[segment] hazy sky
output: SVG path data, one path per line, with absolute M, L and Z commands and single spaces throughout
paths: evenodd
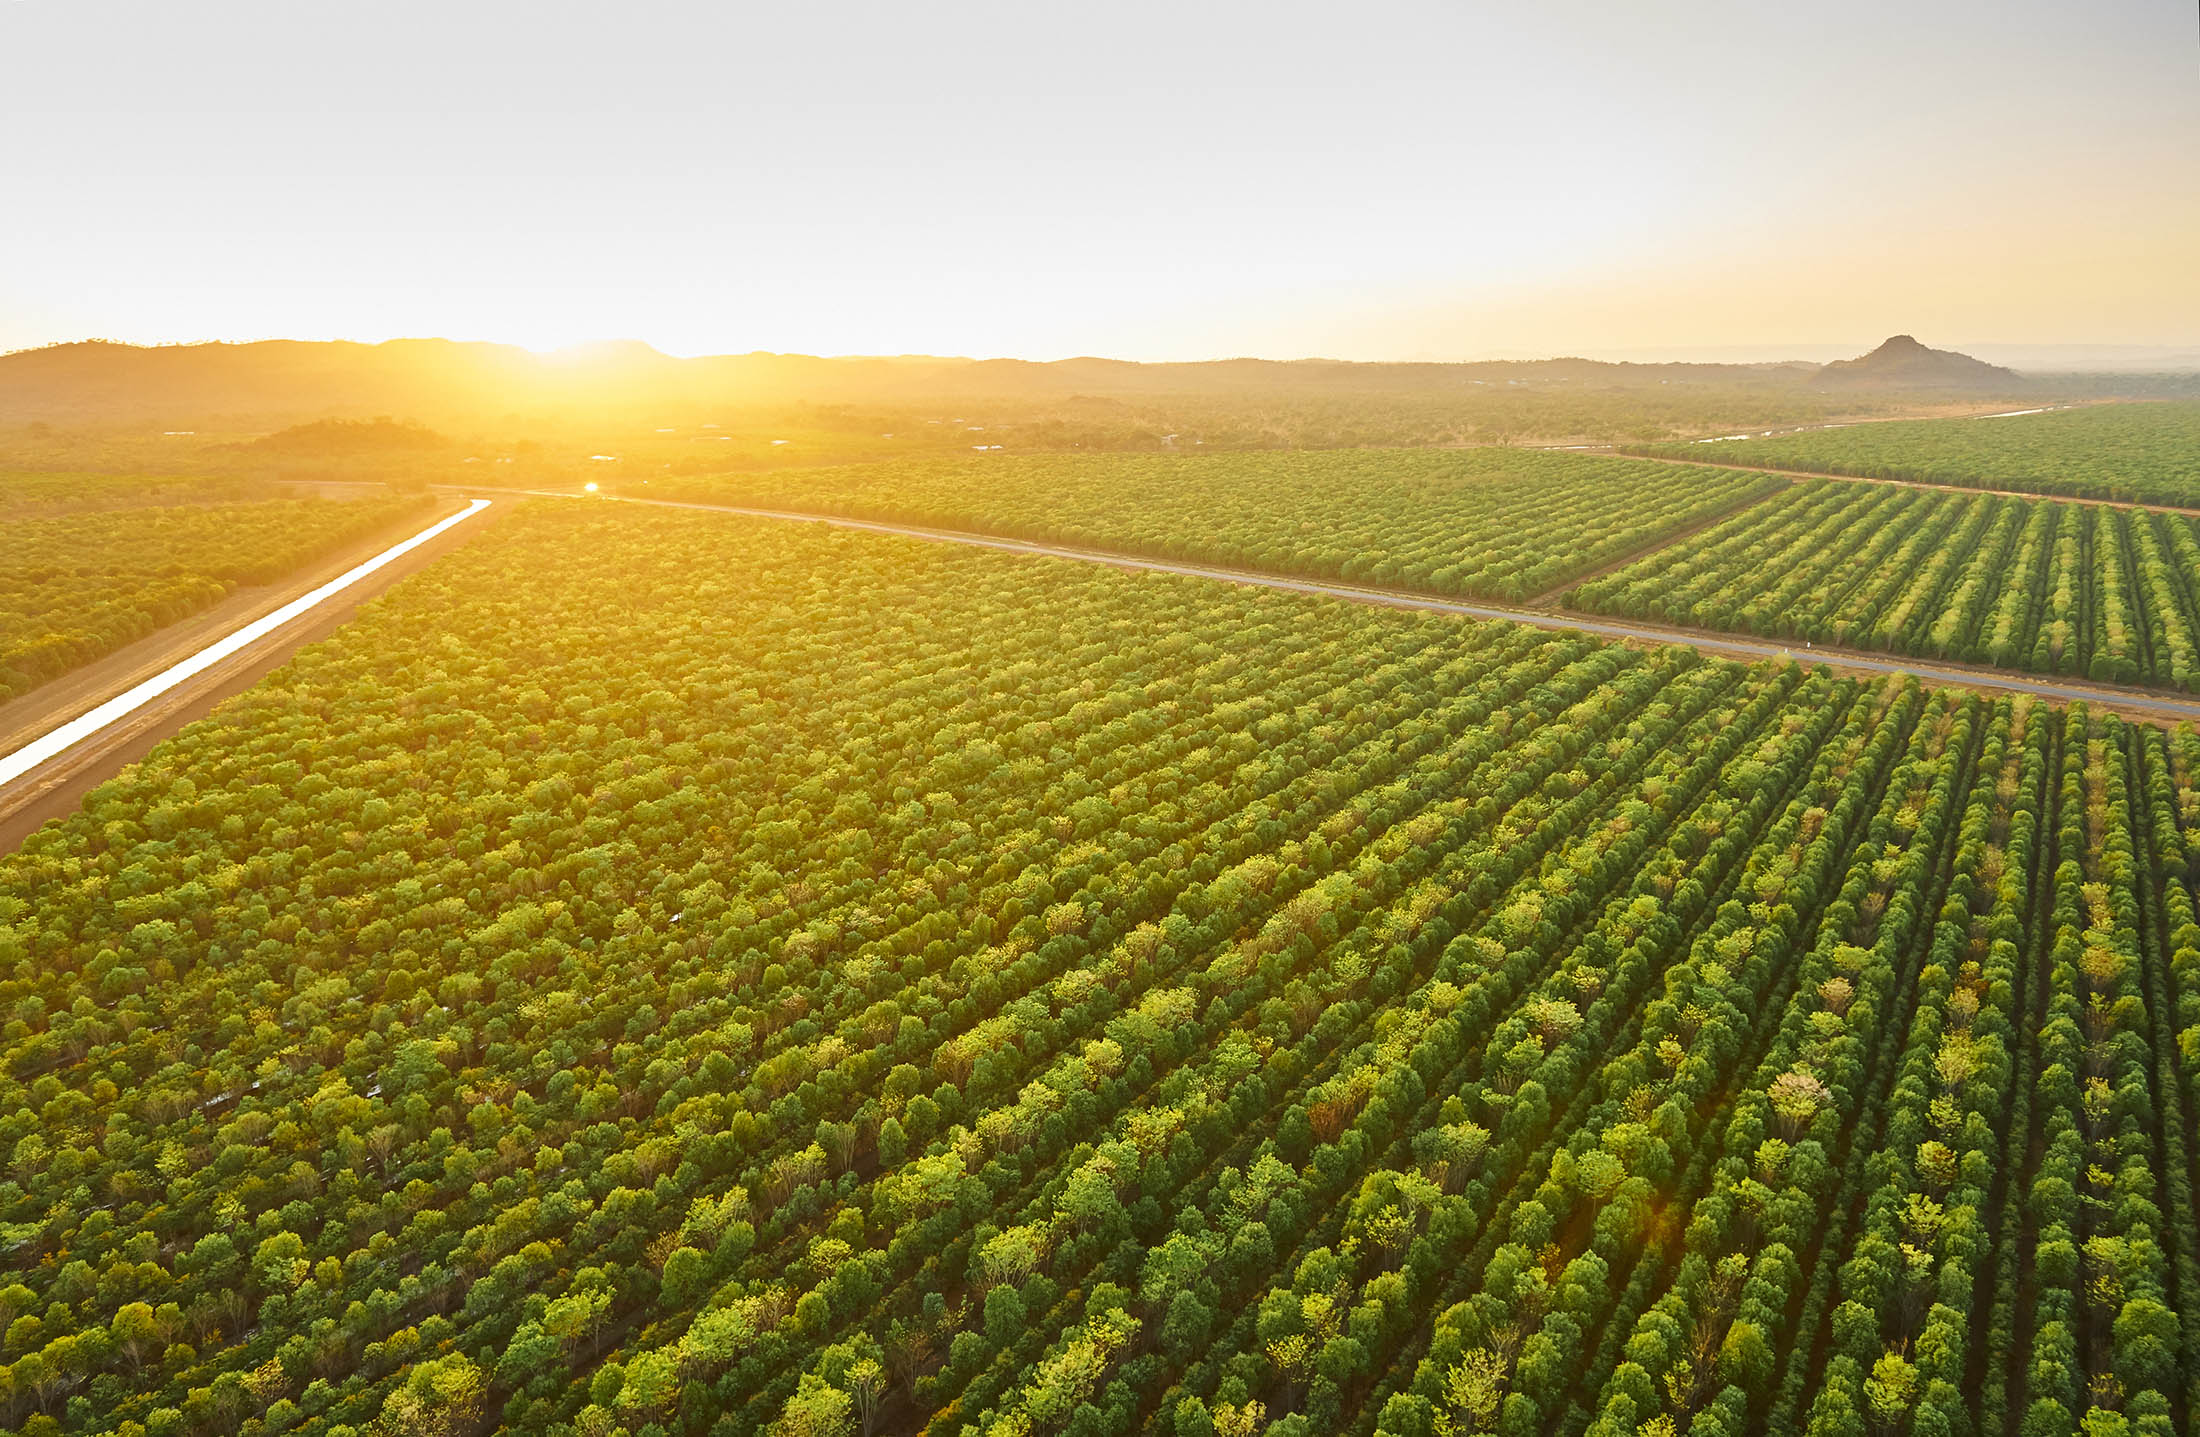
M 142 341 L 441 334 L 544 346 L 636 336 L 670 351 L 1457 358 L 1497 354 L 1853 349 L 1904 329 L 1930 342 L 2200 343 L 2200 32 L 2191 0 L 1571 3 L 937 4 L 178 3 L 0 0 L 0 349 L 96 335 Z

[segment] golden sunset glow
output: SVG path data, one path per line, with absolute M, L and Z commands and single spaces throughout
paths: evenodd
M 0 1437 L 2200 1437 L 2200 72 L 2193 0 L 1127 0 L 1105 5 L 657 0 L 0 0 Z
M 1133 6 L 1091 23 L 1033 8 L 651 6 L 622 19 L 526 5 L 134 8 L 117 29 L 99 8 L 35 0 L 0 7 L 0 50 L 24 60 L 0 94 L 10 224 L 0 239 L 0 348 L 100 335 L 137 341 L 445 335 L 550 349 L 634 337 L 676 354 L 747 352 L 1418 358 L 1808 349 L 1826 359 L 1909 329 L 1972 345 L 2185 344 L 2200 336 L 2191 17 L 2168 5 L 1867 4 L 1834 7 L 1394 4 L 1339 17 L 1322 6 Z

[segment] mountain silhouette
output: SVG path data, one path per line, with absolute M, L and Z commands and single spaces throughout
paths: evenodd
M 1907 334 L 1893 336 L 1865 356 L 1826 364 L 1810 381 L 1820 388 L 1984 389 L 1999 390 L 2019 388 L 2025 382 L 2015 372 L 1955 351 L 1931 349 Z

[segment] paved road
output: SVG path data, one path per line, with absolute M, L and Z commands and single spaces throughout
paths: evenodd
M 1283 591 L 1320 595 L 1403 609 L 1523 623 L 1549 630 L 1572 630 L 1615 640 L 1660 644 L 1683 644 L 1749 661 L 1793 659 L 1868 674 L 1910 674 L 1927 683 L 1998 692 L 2029 693 L 2062 703 L 2079 701 L 2154 720 L 2200 719 L 2200 699 L 2147 690 L 1964 666 L 1897 659 L 1861 651 L 1830 648 L 1795 648 L 1790 644 L 1645 622 L 1613 620 L 1556 610 L 1509 607 L 1105 551 L 1096 551 L 975 533 L 832 515 L 723 504 L 533 490 L 536 496 L 570 499 L 584 498 L 802 522 L 1100 564 L 1126 569 L 1210 579 Z
M 216 640 L 77 717 L 52 728 L 0 758 L 0 817 L 6 817 L 70 774 L 82 762 L 173 705 L 161 700 L 178 698 L 200 676 L 258 658 L 269 647 L 280 647 L 284 637 L 298 633 L 298 621 L 489 507 L 492 501 L 476 498 L 458 512 L 441 519 L 294 600 Z
M 440 497 L 431 512 L 407 514 L 267 584 L 239 584 L 213 605 L 166 625 L 0 703 L 0 755 L 8 754 L 167 668 L 201 648 L 279 608 L 466 504 L 454 494 Z
M 588 499 L 802 522 L 1139 571 L 1190 577 L 1410 610 L 1508 622 L 1641 644 L 1681 644 L 1746 661 L 1793 659 L 1863 674 L 1910 674 L 1928 683 L 1993 692 L 2028 693 L 2059 702 L 2083 701 L 2151 721 L 2200 720 L 2200 698 L 1952 665 L 1911 662 L 1850 650 L 1804 648 L 1753 638 L 1550 610 L 1515 607 L 877 520 L 734 505 L 543 490 L 498 490 L 570 501 Z M 384 581 L 433 557 L 420 549 L 492 503 L 471 495 L 468 507 L 238 631 L 0 759 L 0 852 L 10 848 L 43 819 L 73 807 L 86 789 L 219 700 L 225 687 L 243 687 L 287 658 L 289 650 L 343 621 L 347 602 L 327 603 L 349 589 L 355 598 L 382 585 L 361 583 L 380 571 Z

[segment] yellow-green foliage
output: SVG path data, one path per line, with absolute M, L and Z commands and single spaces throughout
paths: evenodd
M 1519 601 L 1773 487 L 1775 481 L 1718 469 L 1692 469 L 1605 457 L 1516 449 L 1245 453 L 1192 456 L 1060 455 L 898 463 L 629 484 L 626 492 L 881 518 L 1352 582 Z

